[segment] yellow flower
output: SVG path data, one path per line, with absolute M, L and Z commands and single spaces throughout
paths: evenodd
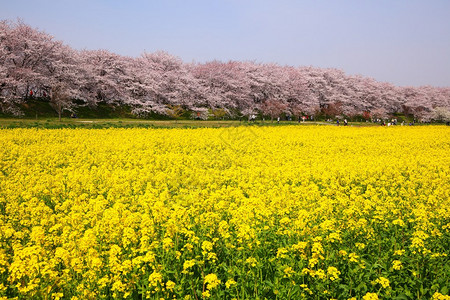
M 355 253 L 350 253 L 349 256 L 349 261 L 352 262 L 358 262 L 358 260 L 359 256 Z
M 167 251 L 168 250 L 174 246 L 172 239 L 168 237 L 166 237 L 165 239 L 164 237 L 162 244 L 163 242 L 163 249 Z
M 369 293 L 369 292 L 365 294 L 362 299 L 365 300 L 377 300 L 379 299 L 377 294 L 375 293 Z
M 203 251 L 207 252 L 212 251 L 213 247 L 213 244 L 209 241 L 203 241 L 202 243 L 202 247 L 201 245 Z
M 413 237 L 412 239 L 412 243 L 411 248 L 423 248 L 425 247 L 424 242 L 421 238 L 417 237 Z
M 446 258 L 445 241 L 450 229 L 447 219 L 450 203 L 445 200 L 449 190 L 450 160 L 448 142 L 450 134 L 446 126 L 393 127 L 388 129 L 379 127 L 289 126 L 242 126 L 233 128 L 163 129 L 64 129 L 60 130 L 0 129 L 0 276 L 4 279 L 0 286 L 0 296 L 9 293 L 25 299 L 34 298 L 40 293 L 52 298 L 95 299 L 107 297 L 104 293 L 109 291 L 112 298 L 127 298 L 139 277 L 148 276 L 148 290 L 141 296 L 151 299 L 176 295 L 177 299 L 190 298 L 191 289 L 184 290 L 168 278 L 181 269 L 176 278 L 188 285 L 198 274 L 204 274 L 205 297 L 223 296 L 226 288 L 230 293 L 241 288 L 232 278 L 259 275 L 257 268 L 264 274 L 271 265 L 279 269 L 274 280 L 289 279 L 285 282 L 293 285 L 302 276 L 308 284 L 301 288 L 298 297 L 318 294 L 324 296 L 322 285 L 328 280 L 331 285 L 345 275 L 337 268 L 348 263 L 363 273 L 374 266 L 368 265 L 378 253 L 378 245 L 385 244 L 385 249 L 399 249 L 394 240 L 404 239 L 409 245 L 393 252 L 391 271 L 406 270 L 406 262 L 425 256 L 424 267 L 431 275 L 423 279 L 417 270 L 411 270 L 410 286 L 437 276 Z M 376 277 L 372 283 L 388 297 L 392 286 L 399 284 L 397 277 Z M 257 279 L 255 289 L 259 291 L 264 283 Z M 367 293 L 364 299 L 377 298 L 376 294 Z M 292 264 L 293 260 L 300 262 L 298 272 Z M 447 296 L 437 293 L 433 297 L 438 300 Z M 218 275 L 228 279 L 223 286 Z M 367 261 L 357 255 L 363 251 Z M 250 291 L 248 298 L 257 297 Z
M 292 249 L 296 251 L 304 250 L 307 247 L 308 243 L 306 242 L 299 242 L 296 244 L 292 245 Z
M 64 295 L 63 293 L 52 293 L 52 299 L 57 300 L 61 299 Z
M 207 291 L 202 292 L 202 297 L 207 298 L 209 298 L 211 295 L 209 290 L 205 290 Z
M 324 270 L 322 269 L 318 269 L 315 273 L 316 276 L 321 279 L 325 279 L 326 278 L 326 274 Z
M 161 284 L 162 280 L 162 275 L 158 272 L 154 271 L 149 277 L 149 285 L 155 287 L 156 287 Z
M 287 267 L 283 270 L 284 276 L 285 277 L 289 278 L 290 277 L 294 274 L 295 274 L 295 272 L 292 268 L 288 266 L 289 267 Z
M 278 248 L 276 257 L 279 258 L 286 258 L 288 257 L 287 252 L 288 254 L 288 249 L 287 249 L 283 247 L 282 248 Z
M 405 222 L 404 224 L 403 220 L 399 219 L 395 219 L 397 220 L 392 221 L 392 224 L 397 225 L 401 227 L 404 227 L 405 226 Z
M 404 254 L 405 252 L 405 250 L 396 250 L 395 252 L 394 250 L 394 255 L 400 256 Z
M 364 249 L 366 246 L 364 243 L 355 243 L 355 246 L 360 250 Z
M 251 267 L 255 267 L 257 264 L 257 262 L 256 258 L 252 257 L 248 257 L 250 258 L 247 258 L 245 262 L 251 266 Z
M 432 297 L 433 300 L 450 300 L 450 296 L 441 294 L 442 293 L 436 292 L 435 292 Z
M 210 290 L 218 286 L 221 282 L 221 280 L 219 280 L 216 274 L 212 273 L 207 275 L 206 275 L 204 279 L 204 283 L 207 284 L 207 289 Z
M 188 260 L 183 263 L 183 270 L 187 270 L 194 266 L 196 264 L 196 260 L 194 259 L 190 260 Z
M 285 225 L 289 223 L 290 223 L 290 219 L 287 217 L 283 217 L 285 218 L 280 219 L 280 225 Z
M 176 284 L 174 284 L 176 283 L 170 280 L 169 279 L 166 283 L 166 288 L 169 290 L 173 290 Z
M 328 275 L 331 281 L 334 281 L 338 279 L 340 274 L 342 273 L 335 267 L 329 266 L 331 267 L 328 267 L 327 271 L 327 275 Z
M 402 262 L 398 260 L 394 260 L 392 263 L 392 266 L 394 270 L 401 270 L 403 266 L 402 267 Z
M 236 285 L 236 281 L 234 279 L 230 279 L 228 280 L 227 280 L 225 284 L 226 288 L 230 288 L 231 286 Z
M 390 282 L 387 278 L 383 277 L 379 277 L 379 278 L 375 280 L 375 282 L 380 284 L 383 288 L 388 288 L 390 286 Z
M 342 240 L 341 237 L 340 233 L 338 232 L 333 232 L 329 234 L 327 239 L 331 242 L 340 242 Z

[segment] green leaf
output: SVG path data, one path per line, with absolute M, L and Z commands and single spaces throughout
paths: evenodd
M 367 285 L 365 283 L 361 282 L 355 289 L 357 291 L 361 291 L 363 292 L 367 290 Z
M 344 284 L 339 284 L 339 288 L 342 290 L 347 292 L 349 290 L 349 286 Z
M 397 300 L 408 300 L 409 298 L 407 295 L 402 293 L 403 294 L 400 294 L 393 299 Z
M 405 294 L 408 298 L 412 297 L 412 293 L 406 288 L 405 289 Z
M 265 279 L 264 284 L 271 288 L 273 288 L 274 285 L 273 284 L 271 281 L 266 280 Z

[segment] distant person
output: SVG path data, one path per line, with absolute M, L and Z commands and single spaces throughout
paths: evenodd
M 344 126 L 347 126 L 348 124 L 348 123 L 347 119 L 344 119 Z
M 280 117 L 277 118 L 277 123 L 281 122 L 280 121 Z
M 339 126 L 339 122 L 340 123 L 338 119 L 336 122 L 337 126 Z

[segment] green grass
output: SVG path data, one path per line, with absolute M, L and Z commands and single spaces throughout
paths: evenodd
M 20 109 L 24 114 L 22 118 L 14 118 L 0 112 L 0 128 L 45 128 L 49 129 L 66 128 L 171 128 L 225 127 L 238 126 L 257 126 L 312 125 L 335 125 L 335 122 L 313 121 L 309 121 L 302 123 L 295 121 L 281 121 L 280 123 L 268 121 L 257 120 L 256 122 L 251 122 L 235 120 L 215 120 L 199 121 L 189 120 L 189 112 L 185 113 L 180 120 L 174 120 L 164 115 L 159 115 L 154 113 L 147 115 L 145 119 L 140 119 L 131 113 L 131 108 L 124 105 L 112 105 L 104 103 L 98 103 L 97 107 L 82 106 L 78 106 L 75 111 L 78 118 L 70 118 L 71 113 L 67 111 L 63 112 L 61 123 L 58 119 L 56 111 L 52 108 L 46 99 L 34 99 L 29 99 L 24 103 L 20 105 Z M 378 124 L 369 123 L 363 122 L 350 122 L 349 126 L 381 126 Z M 402 116 L 396 116 L 401 123 Z
M 297 125 L 301 126 L 320 125 L 335 125 L 335 123 L 319 122 L 310 122 L 300 123 L 292 121 L 281 121 L 280 123 L 267 121 L 260 121 L 252 122 L 233 120 L 208 120 L 204 121 L 198 120 L 153 120 L 139 119 L 121 118 L 101 119 L 87 118 L 89 119 L 73 118 L 64 118 L 60 121 L 56 118 L 44 118 L 40 119 L 22 118 L 0 118 L 0 128 L 43 128 L 47 129 L 70 128 L 90 128 L 94 129 L 107 128 L 196 128 L 207 127 L 212 128 L 242 126 L 274 126 Z M 351 122 L 348 126 L 380 126 L 377 124 L 368 123 L 362 122 Z

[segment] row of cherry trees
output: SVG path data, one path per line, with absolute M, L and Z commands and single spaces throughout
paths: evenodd
M 426 87 L 399 87 L 360 76 L 349 76 L 337 69 L 325 69 L 310 67 L 296 67 L 236 61 L 224 62 L 217 61 L 187 64 L 166 52 L 144 53 L 137 58 L 118 55 L 105 50 L 75 50 L 54 39 L 51 35 L 37 30 L 21 22 L 0 21 L 0 108 L 5 112 L 19 114 L 18 104 L 25 102 L 31 97 L 48 99 L 59 113 L 64 109 L 76 109 L 75 105 L 88 105 L 94 107 L 100 102 L 117 105 L 129 105 L 135 114 L 144 116 L 149 113 L 168 114 L 173 107 L 181 107 L 203 117 L 207 111 L 221 111 L 233 117 L 259 114 L 273 118 L 283 114 L 294 116 L 321 114 L 328 117 L 334 117 L 339 115 L 384 118 L 393 113 L 403 113 L 420 118 L 429 118 L 438 112 L 448 112 L 450 108 L 450 88 Z

